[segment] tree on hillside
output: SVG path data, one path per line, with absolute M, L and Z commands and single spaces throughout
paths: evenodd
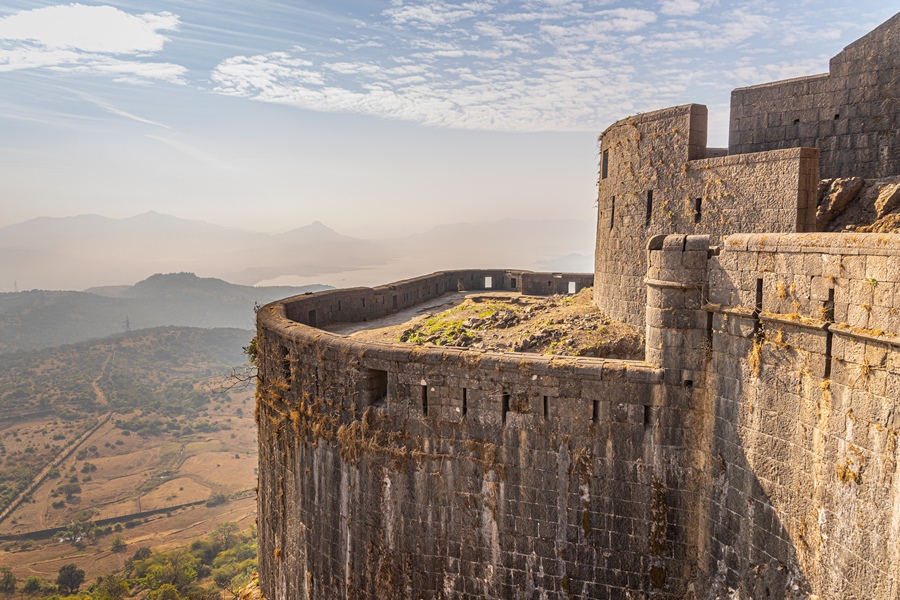
M 217 526 L 211 537 L 223 550 L 228 550 L 234 542 L 236 535 L 239 533 L 240 529 L 237 523 L 229 521 L 226 521 Z
M 58 587 L 63 591 L 70 593 L 76 593 L 85 579 L 85 570 L 79 569 L 75 564 L 71 563 L 60 567 L 56 582 Z
M 11 569 L 7 567 L 0 568 L 0 593 L 7 595 L 12 595 L 15 591 L 17 582 L 16 578 Z
M 24 581 L 22 589 L 22 593 L 29 595 L 35 595 L 40 592 L 43 586 L 43 582 L 40 577 L 34 576 L 28 576 Z
M 130 587 L 127 582 L 121 575 L 116 574 L 112 574 L 105 577 L 99 578 L 97 583 L 91 590 L 93 600 L 121 600 L 130 594 Z

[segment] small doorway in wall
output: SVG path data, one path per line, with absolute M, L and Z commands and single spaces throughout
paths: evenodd
M 486 276 L 484 281 L 484 285 L 485 289 L 491 289 L 492 287 L 492 277 L 488 276 Z
M 316 310 L 312 310 L 308 311 L 308 323 L 310 327 L 316 327 L 317 325 L 317 319 Z
M 513 278 L 510 278 L 510 287 L 515 290 L 516 288 L 517 290 L 517 280 L 515 277 L 511 277 Z
M 568 282 L 568 294 L 575 294 L 577 291 L 577 283 L 573 281 L 569 281 L 571 282 Z

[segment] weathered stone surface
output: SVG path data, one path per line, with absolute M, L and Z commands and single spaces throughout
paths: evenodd
M 758 152 L 791 147 L 816 147 L 821 149 L 821 175 L 828 178 L 847 177 L 882 178 L 900 173 L 900 108 L 897 102 L 900 71 L 900 15 L 895 15 L 831 59 L 828 73 L 737 89 L 732 92 L 729 137 L 729 154 Z
M 890 184 L 886 184 L 880 187 L 875 204 L 876 215 L 879 219 L 892 212 L 900 205 L 900 182 Z
M 819 231 L 823 230 L 836 218 L 842 213 L 847 206 L 856 196 L 866 181 L 860 177 L 834 179 L 825 193 L 816 213 L 816 224 Z

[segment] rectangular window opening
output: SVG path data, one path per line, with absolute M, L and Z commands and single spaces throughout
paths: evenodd
M 609 227 L 611 231 L 614 227 L 615 207 L 615 196 L 612 196 L 610 206 L 610 218 Z
M 839 113 L 834 115 L 834 120 L 839 120 L 840 116 L 840 114 Z
M 793 123 L 794 125 L 798 125 L 800 123 L 800 119 L 798 118 L 796 119 L 794 119 Z
M 290 352 L 288 346 L 280 346 L 280 359 L 279 363 L 281 371 L 281 374 L 285 382 L 291 383 L 291 367 Z
M 338 302 L 338 311 L 342 311 L 342 303 L 339 299 Z
M 383 404 L 387 397 L 388 385 L 388 376 L 387 371 L 375 369 L 363 369 L 361 384 L 361 392 L 367 406 L 379 405 Z
M 485 289 L 491 289 L 492 287 L 492 277 L 488 276 L 487 275 L 484 279 L 484 285 Z
M 428 385 L 421 385 L 421 400 L 422 406 L 423 416 L 428 416 Z
M 755 311 L 758 313 L 762 311 L 763 301 L 763 279 L 759 277 L 756 281 L 755 302 Z
M 463 388 L 462 403 L 462 415 L 465 416 L 467 415 L 467 388 Z
M 598 423 L 600 416 L 600 401 L 594 400 L 592 403 L 592 414 L 591 419 L 592 423 Z
M 643 408 L 643 423 L 645 430 L 649 430 L 651 423 L 651 407 L 646 404 Z
M 510 284 L 512 289 L 516 289 L 517 287 L 517 279 L 514 277 L 510 279 Z
M 502 397 L 502 421 L 505 425 L 507 419 L 507 415 L 510 409 L 510 396 L 507 392 L 503 392 Z
M 317 325 L 317 319 L 316 310 L 312 310 L 308 311 L 308 322 L 309 326 L 314 327 L 318 326 Z
M 695 198 L 694 203 L 694 223 L 700 223 L 702 218 L 702 198 Z
M 652 189 L 647 191 L 646 200 L 645 225 L 645 227 L 649 227 L 651 223 L 652 217 L 653 197 L 653 193 Z
M 549 416 L 549 407 L 548 396 L 543 396 L 543 416 L 546 420 Z
M 754 322 L 753 327 L 754 339 L 758 340 L 762 332 L 762 325 L 759 316 L 762 311 L 763 301 L 763 278 L 758 278 L 756 282 L 756 293 L 754 310 L 753 315 Z
M 828 292 L 828 298 L 823 307 L 824 309 L 824 319 L 828 322 L 834 322 L 834 288 L 830 288 Z
M 366 304 L 366 302 L 364 298 L 360 300 L 363 308 L 365 308 Z
M 577 291 L 577 283 L 573 281 L 569 281 L 571 282 L 568 282 L 568 294 L 575 294 Z
M 832 357 L 833 333 L 829 327 L 826 331 L 825 362 L 823 378 L 830 380 L 832 368 Z M 825 313 L 824 317 L 827 322 L 833 323 L 834 319 L 834 289 L 830 288 L 828 295 L 828 299 L 824 305 Z
M 608 176 L 609 152 L 607 149 L 602 152 L 601 167 L 601 179 L 606 179 Z

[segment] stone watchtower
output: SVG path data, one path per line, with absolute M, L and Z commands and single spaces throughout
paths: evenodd
M 656 234 L 710 234 L 713 245 L 719 243 L 725 234 L 740 232 L 804 232 L 814 230 L 819 151 L 813 148 L 795 148 L 728 157 L 725 149 L 707 148 L 707 109 L 704 105 L 691 104 L 634 116 L 615 123 L 602 133 L 595 266 L 595 302 L 608 316 L 643 328 L 646 292 L 643 280 L 647 270 L 645 255 L 648 239 Z

